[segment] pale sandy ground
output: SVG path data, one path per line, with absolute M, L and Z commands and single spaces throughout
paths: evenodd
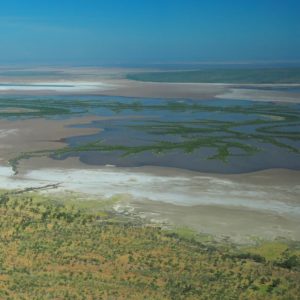
M 0 84 L 8 84 L 8 86 L 0 85 L 0 95 L 10 94 L 25 95 L 102 95 L 132 97 L 164 98 L 207 99 L 220 98 L 227 99 L 286 102 L 300 102 L 300 93 L 290 93 L 283 91 L 266 90 L 262 91 L 261 88 L 278 88 L 295 87 L 299 88 L 300 84 L 249 84 L 245 85 L 214 83 L 210 84 L 192 83 L 158 83 L 142 82 L 124 79 L 126 74 L 133 72 L 155 71 L 156 70 L 119 68 L 85 68 L 66 67 L 48 68 L 39 68 L 25 69 L 22 71 L 54 71 L 59 73 L 55 75 L 31 76 L 5 76 L 0 74 Z M 0 70 L 7 70 L 0 67 Z
M 283 237 L 300 241 L 300 195 L 299 172 L 284 170 L 270 170 L 241 175 L 226 175 L 204 174 L 176 169 L 155 167 L 131 168 L 97 167 L 89 169 L 73 158 L 62 162 L 54 161 L 47 159 L 33 159 L 41 161 L 33 163 L 27 161 L 20 175 L 14 177 L 9 167 L 0 167 L 0 188 L 11 189 L 43 186 L 49 184 L 60 183 L 61 185 L 56 192 L 64 192 L 71 191 L 86 195 L 86 199 L 107 199 L 117 195 L 121 201 L 113 207 L 116 211 L 124 213 L 128 212 L 136 214 L 152 222 L 172 224 L 176 226 L 187 226 L 199 232 L 212 234 L 218 237 L 228 237 L 236 242 L 249 242 L 254 237 L 270 239 L 277 237 Z M 38 168 L 39 163 L 44 168 Z M 74 168 L 67 168 L 70 164 Z
M 53 119 L 47 119 L 37 118 L 21 120 L 6 120 L 4 119 L 0 120 L 0 162 L 7 162 L 8 160 L 17 156 L 23 152 L 30 152 L 42 150 L 57 149 L 67 145 L 62 141 L 67 137 L 74 136 L 89 135 L 97 133 L 102 130 L 98 128 L 76 128 L 71 125 L 78 125 L 89 124 L 94 121 L 115 119 L 123 118 L 116 116 L 109 117 L 93 116 L 87 116 L 83 117 L 79 117 L 68 119 L 57 120 Z M 139 116 L 126 116 L 126 118 L 139 118 Z
M 221 84 L 181 83 L 158 83 L 140 82 L 123 79 L 103 79 L 99 82 L 79 81 L 70 81 L 66 82 L 62 81 L 42 82 L 26 82 L 31 86 L 16 85 L 0 86 L 0 94 L 31 95 L 98 95 L 147 98 L 183 99 L 196 99 L 198 100 L 205 99 L 209 100 L 215 98 L 237 100 L 265 101 L 300 103 L 300 93 L 290 93 L 283 91 L 255 89 L 262 87 L 259 85 L 240 85 Z M 278 88 L 293 87 L 296 85 L 273 85 L 273 88 Z M 300 85 L 295 86 L 300 88 Z M 9 84 L 7 81 L 5 84 Z
M 55 81 L 47 82 L 49 81 L 44 82 L 28 81 L 30 82 L 12 84 L 9 82 L 3 82 L 4 85 L 0 86 L 0 93 L 16 92 L 17 93 L 28 93 L 35 92 L 39 93 L 43 92 L 49 93 L 53 92 L 57 94 L 80 93 L 93 93 L 97 92 L 106 91 L 117 88 L 117 86 L 112 84 L 102 82 L 82 81 Z
M 114 96 L 137 97 L 162 98 L 169 99 L 178 99 L 182 98 L 187 99 L 203 100 L 220 99 L 240 100 L 259 101 L 266 101 L 283 102 L 300 103 L 300 93 L 292 93 L 284 91 L 272 90 L 278 88 L 300 88 L 300 84 L 245 84 L 241 85 L 233 84 L 211 83 L 161 83 L 141 82 L 124 79 L 115 79 L 115 80 L 106 81 L 111 84 L 115 84 L 115 88 L 101 92 L 104 94 Z M 266 90 L 261 89 L 266 88 Z
M 70 136 L 77 136 L 91 134 L 99 132 L 99 129 L 95 128 L 73 128 L 68 126 L 76 124 L 85 124 L 101 118 L 93 116 L 86 117 L 61 120 L 37 119 L 17 120 L 19 121 L 0 120 L 0 162 L 6 162 L 10 159 L 15 157 L 24 152 L 61 148 L 66 145 L 61 140 Z
M 75 128 L 67 127 L 73 124 L 84 124 L 103 118 L 92 116 L 66 120 L 51 120 L 39 119 L 12 121 L 0 120 L 0 188 L 11 189 L 45 185 L 51 183 L 61 183 L 59 191 L 76 191 L 99 200 L 117 195 L 123 200 L 115 206 L 116 211 L 130 211 L 155 222 L 165 221 L 178 226 L 188 226 L 200 232 L 209 233 L 219 236 L 229 236 L 233 241 L 246 242 L 253 236 L 265 238 L 274 238 L 278 236 L 300 240 L 300 172 L 287 170 L 270 170 L 247 174 L 229 175 L 204 174 L 175 169 L 153 167 L 137 168 L 122 168 L 86 166 L 73 157 L 64 161 L 57 161 L 46 158 L 39 158 L 21 161 L 19 176 L 13 176 L 11 168 L 7 164 L 8 160 L 23 152 L 64 147 L 63 139 L 69 136 L 92 134 L 101 130 L 93 128 Z M 280 92 L 255 90 L 255 86 L 251 86 L 251 90 L 244 86 L 239 87 L 220 84 L 158 84 L 135 82 L 122 79 L 123 70 L 99 69 L 92 68 L 84 70 L 73 68 L 68 70 L 68 81 L 76 88 L 66 91 L 45 90 L 34 86 L 32 90 L 14 89 L 2 89 L 2 94 L 14 93 L 39 95 L 61 93 L 74 94 L 87 93 L 86 89 L 82 88 L 82 83 L 96 82 L 100 90 L 89 90 L 88 94 L 102 94 L 122 96 L 207 99 L 215 97 L 269 101 L 299 102 L 299 95 Z M 23 79 L 10 77 L 0 77 L 0 83 L 10 82 L 15 84 L 30 83 L 45 84 L 40 80 L 31 77 L 30 82 Z M 61 78 L 49 78 L 44 82 L 55 84 L 64 84 L 65 73 L 63 69 Z
M 285 170 L 273 170 L 237 175 L 228 175 L 206 174 L 176 169 L 155 167 L 135 168 L 123 168 L 88 166 L 82 163 L 77 158 L 71 158 L 61 161 L 48 158 L 37 158 L 21 161 L 19 176 L 13 176 L 11 168 L 7 164 L 8 159 L 12 158 L 23 152 L 50 149 L 55 149 L 66 146 L 62 139 L 68 136 L 95 133 L 101 129 L 91 128 L 77 128 L 67 127 L 73 124 L 85 124 L 96 120 L 105 118 L 89 116 L 64 120 L 50 120 L 38 119 L 11 121 L 0 120 L 0 159 L 0 188 L 18 189 L 46 185 L 54 183 L 61 183 L 60 191 L 73 191 L 86 194 L 100 200 L 109 198 L 115 195 L 121 195 L 124 200 L 115 207 L 118 211 L 131 211 L 154 222 L 164 222 L 180 226 L 189 226 L 197 231 L 222 236 L 230 236 L 233 240 L 247 242 L 251 236 L 259 236 L 265 238 L 272 238 L 278 236 L 283 236 L 294 239 L 300 239 L 300 172 Z
M 261 90 L 250 89 L 242 88 L 233 88 L 223 94 L 219 94 L 214 97 L 223 99 L 242 100 L 249 100 L 264 101 L 281 102 L 300 103 L 300 93 L 288 93 L 283 91 Z

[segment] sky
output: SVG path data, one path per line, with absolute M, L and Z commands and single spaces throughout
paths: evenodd
M 300 0 L 294 0 L 130 0 L 0 0 L 0 64 L 18 63 L 41 64 L 76 64 L 80 65 L 173 63 L 214 62 L 277 61 L 300 61 Z

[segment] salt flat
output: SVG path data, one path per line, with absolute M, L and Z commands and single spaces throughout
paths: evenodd
M 49 192 L 64 193 L 75 192 L 89 199 L 100 201 L 114 197 L 119 199 L 113 209 L 123 212 L 135 213 L 154 222 L 170 224 L 177 226 L 187 226 L 197 231 L 222 236 L 227 236 L 238 242 L 255 236 L 265 238 L 287 237 L 296 240 L 300 240 L 300 171 L 274 169 L 244 174 L 228 175 L 195 172 L 179 169 L 155 167 L 120 168 L 112 166 L 92 166 L 82 163 L 78 158 L 70 157 L 64 160 L 55 160 L 48 157 L 38 157 L 22 160 L 19 165 L 19 175 L 14 175 L 8 161 L 21 153 L 49 149 L 58 149 L 66 146 L 65 139 L 72 136 L 94 135 L 103 129 L 84 126 L 96 121 L 109 121 L 123 116 L 100 116 L 88 115 L 60 119 L 39 117 L 23 119 L 1 119 L 0 124 L 0 189 L 21 189 L 59 183 L 58 189 Z M 214 99 L 218 98 L 231 99 L 244 99 L 258 101 L 287 102 L 299 103 L 299 94 L 275 89 L 280 88 L 299 87 L 294 85 L 253 85 L 166 83 L 135 82 L 124 78 L 124 74 L 131 71 L 124 69 L 70 68 L 59 70 L 59 76 L 39 78 L 0 77 L 0 93 L 5 96 L 20 95 L 97 95 L 143 97 L 171 99 Z M 13 106 L 2 110 L 2 113 L 29 113 L 30 109 L 21 109 Z M 141 117 L 127 115 L 128 119 Z
M 261 101 L 292 102 L 295 103 L 300 103 L 299 93 L 292 93 L 285 91 L 276 91 L 276 88 L 299 88 L 300 84 L 237 84 L 215 83 L 178 83 L 146 82 L 136 81 L 127 79 L 126 75 L 131 73 L 148 71 L 154 71 L 149 69 L 121 68 L 81 67 L 38 67 L 34 68 L 26 68 L 25 71 L 30 72 L 31 75 L 26 75 L 23 68 L 14 70 L 14 75 L 4 75 L 0 73 L 0 94 L 46 95 L 77 94 L 86 94 L 117 96 L 158 98 L 175 99 L 181 98 L 190 99 L 209 99 L 216 98 Z M 34 72 L 41 73 L 41 76 L 32 76 Z M 267 89 L 262 91 L 261 87 Z M 270 88 L 274 90 L 267 90 Z
M 24 93 L 32 92 L 32 93 L 36 92 L 40 92 L 44 91 L 44 92 L 67 93 L 77 93 L 103 91 L 112 89 L 116 88 L 115 85 L 107 83 L 102 82 L 84 81 L 55 81 L 47 82 L 36 81 L 23 83 L 18 82 L 14 83 L 8 82 L 1 82 L 0 87 L 0 92 L 11 92 L 9 93 L 18 92 L 26 92 Z
M 252 236 L 267 238 L 273 238 L 283 236 L 293 239 L 300 239 L 299 231 L 300 225 L 300 185 L 296 183 L 299 172 L 294 171 L 276 170 L 264 171 L 242 175 L 226 175 L 204 174 L 174 169 L 154 167 L 132 168 L 116 168 L 111 166 L 91 169 L 84 168 L 83 164 L 78 168 L 58 168 L 59 163 L 55 162 L 52 168 L 39 168 L 28 169 L 15 177 L 10 167 L 0 167 L 0 189 L 23 189 L 31 187 L 39 187 L 51 184 L 61 184 L 57 189 L 47 191 L 58 193 L 77 193 L 85 198 L 100 201 L 115 197 L 119 198 L 119 204 L 114 207 L 118 211 L 134 213 L 153 222 L 164 222 L 178 226 L 188 226 L 199 232 L 209 233 L 218 236 L 228 236 L 238 242 L 244 242 Z M 75 165 L 73 160 L 59 165 Z

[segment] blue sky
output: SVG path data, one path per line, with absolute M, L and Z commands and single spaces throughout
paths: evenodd
M 56 0 L 2 0 L 0 8 L 0 63 L 89 64 L 171 63 L 176 62 L 217 61 L 251 61 L 300 60 L 300 1 L 295 0 L 191 0 Z

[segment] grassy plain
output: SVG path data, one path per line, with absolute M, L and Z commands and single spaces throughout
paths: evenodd
M 86 207 L 84 201 L 67 199 L 64 203 L 58 196 L 42 196 L 36 192 L 2 191 L 0 198 L 0 271 L 0 299 L 297 299 L 300 292 L 299 287 L 300 274 L 299 245 L 292 242 L 280 241 L 261 243 L 256 247 L 242 248 L 229 244 L 215 242 L 197 235 L 185 228 L 171 231 L 163 230 L 159 227 L 144 223 L 137 218 L 119 215 L 100 202 L 98 209 L 88 200 Z

